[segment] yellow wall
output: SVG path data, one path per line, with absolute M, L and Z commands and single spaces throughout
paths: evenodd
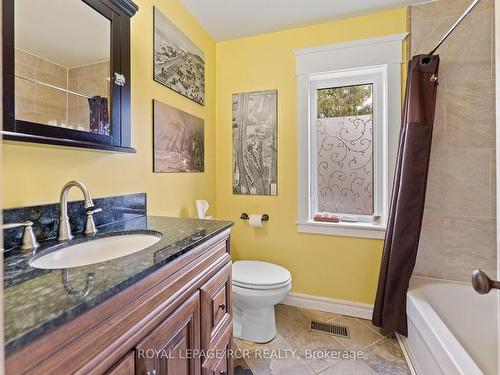
M 293 274 L 293 290 L 297 292 L 369 303 L 373 301 L 383 241 L 316 235 L 298 234 L 295 227 L 296 209 L 296 96 L 294 49 L 403 32 L 407 30 L 405 8 L 371 15 L 215 44 L 211 38 L 177 0 L 137 0 L 140 10 L 132 21 L 132 140 L 138 154 L 119 154 L 5 141 L 3 149 L 3 170 L 2 183 L 4 208 L 57 201 L 61 186 L 70 179 L 79 179 L 87 184 L 96 197 L 143 191 L 148 193 L 150 214 L 194 216 L 194 198 L 207 198 L 216 209 L 217 218 L 235 220 L 232 244 L 235 258 L 268 260 L 286 266 Z M 278 88 L 279 115 L 278 197 L 253 197 L 233 195 L 231 189 L 231 97 L 232 93 Z M 203 107 L 154 82 L 152 78 L 152 5 L 157 6 L 206 53 L 206 103 Z M 205 119 L 205 174 L 152 174 L 152 102 L 154 98 Z M 242 211 L 251 213 L 266 212 L 272 217 L 263 229 L 255 230 L 244 226 L 239 218 Z
M 296 180 L 297 146 L 295 58 L 292 50 L 303 48 L 404 32 L 408 30 L 406 9 L 399 9 L 361 17 L 218 43 L 216 76 L 217 82 L 217 129 L 216 154 L 217 164 L 216 197 L 217 217 L 235 220 L 236 224 L 233 230 L 232 241 L 233 256 L 237 259 L 255 259 L 274 262 L 287 268 L 292 272 L 294 292 L 369 303 L 373 302 L 377 281 L 383 241 L 297 233 L 295 224 L 296 216 Z M 262 90 L 278 88 L 278 197 L 257 197 L 232 195 L 231 146 L 232 142 L 231 113 L 232 93 Z M 250 228 L 238 218 L 243 211 L 250 213 L 269 213 L 270 221 L 261 229 Z
M 85 182 L 95 196 L 106 196 L 134 192 L 148 192 L 149 210 L 152 214 L 194 216 L 194 198 L 204 198 L 214 202 L 215 196 L 215 43 L 178 0 L 136 0 L 139 10 L 132 20 L 132 57 L 132 135 L 133 145 L 137 150 L 137 154 L 119 154 L 15 142 L 5 142 L 3 150 L 3 207 L 12 207 L 58 201 L 59 194 L 64 183 L 72 179 L 78 179 Z M 201 106 L 163 86 L 153 81 L 152 51 L 153 41 L 153 5 L 158 7 L 204 51 L 206 64 L 206 106 Z M 205 173 L 189 174 L 152 174 L 152 102 L 153 98 L 205 119 Z

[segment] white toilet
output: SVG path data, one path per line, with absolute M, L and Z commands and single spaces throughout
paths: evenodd
M 257 261 L 235 261 L 232 267 L 232 281 L 234 337 L 241 339 L 258 343 L 270 342 L 276 335 L 276 327 L 274 306 L 282 301 L 291 289 L 291 274 L 287 269 L 274 264 Z

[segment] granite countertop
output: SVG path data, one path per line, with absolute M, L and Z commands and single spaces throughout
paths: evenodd
M 4 329 L 6 354 L 13 352 L 37 337 L 48 332 L 97 305 L 210 238 L 232 226 L 233 222 L 149 216 L 143 216 L 101 226 L 96 237 L 117 234 L 124 231 L 156 231 L 162 234 L 160 241 L 154 245 L 138 252 L 116 259 L 91 265 L 63 270 L 41 270 L 30 267 L 28 263 L 33 254 L 29 251 L 22 251 L 18 248 L 4 252 Z M 42 242 L 37 252 L 41 252 L 45 249 L 56 244 L 55 239 Z M 88 274 L 94 274 L 94 283 L 86 295 L 85 291 Z M 85 241 L 85 237 L 80 234 L 73 241 Z

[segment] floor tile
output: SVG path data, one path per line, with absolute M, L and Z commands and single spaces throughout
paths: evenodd
M 238 358 L 234 359 L 234 375 L 254 375 L 253 373 L 246 362 L 245 359 L 241 358 Z
M 257 349 L 267 349 L 283 341 L 284 339 L 279 333 L 274 339 L 267 343 L 256 343 L 235 338 L 234 342 L 238 349 L 243 350 L 253 351 Z
M 378 327 L 372 324 L 373 323 L 369 320 L 357 318 L 360 322 L 369 328 L 377 332 L 383 336 L 387 336 L 391 334 L 393 332 L 389 330 L 384 328 Z
M 304 360 L 297 355 L 291 352 L 294 350 L 286 341 L 282 341 L 270 346 L 266 349 L 272 350 L 273 356 L 267 355 L 262 356 L 256 355 L 257 351 L 254 351 L 246 360 L 254 375 L 315 375 L 315 372 L 310 369 Z M 279 355 L 279 358 L 274 357 Z
M 339 317 L 341 317 L 341 315 L 333 313 L 316 310 L 302 308 L 298 308 L 301 313 L 302 311 L 303 315 L 305 315 L 308 320 L 313 319 L 311 320 L 316 320 L 326 322 L 330 320 L 335 319 Z
M 289 344 L 295 349 L 297 349 L 298 353 L 314 371 L 319 372 L 341 361 L 343 359 L 334 353 L 333 354 L 333 359 L 328 353 L 345 351 L 345 347 L 332 336 L 324 334 L 312 332 L 309 332 L 293 336 L 286 339 Z
M 382 374 L 379 374 L 372 369 L 362 360 L 343 360 L 336 365 L 335 365 L 320 373 L 320 375 L 382 375 Z M 384 375 L 389 375 L 387 374 L 383 374 Z
M 340 337 L 336 339 L 343 344 L 347 349 L 352 350 L 360 350 L 369 346 L 382 339 L 385 337 L 373 330 L 369 328 L 359 320 L 355 318 L 342 317 L 335 319 L 331 322 L 347 326 L 349 328 L 350 338 L 342 338 Z
M 400 348 L 395 346 L 393 342 L 389 338 L 378 342 L 371 347 L 364 350 L 364 354 L 363 359 L 365 363 L 377 373 L 383 375 L 411 375 L 403 354 Z
M 235 359 L 235 375 L 312 375 L 316 374 L 325 375 L 411 375 L 396 337 L 393 333 L 372 325 L 371 321 L 324 312 L 283 305 L 276 305 L 276 315 L 278 334 L 271 342 L 263 344 L 257 344 L 236 339 L 234 341 L 237 348 L 248 351 L 246 358 Z M 309 323 L 311 319 L 340 324 L 348 326 L 351 338 L 341 338 L 315 332 L 309 331 Z M 346 351 L 362 351 L 362 358 L 353 359 L 325 358 L 325 353 L 346 353 Z M 310 355 L 316 353 L 315 357 Z
M 280 305 L 275 306 L 275 311 L 277 322 L 277 329 L 279 334 L 286 338 L 298 334 L 303 334 L 309 331 L 309 320 L 300 309 L 292 306 Z

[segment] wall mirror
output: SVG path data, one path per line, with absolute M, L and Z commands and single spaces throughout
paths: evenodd
M 3 0 L 4 66 L 4 125 L 3 134 L 5 139 L 128 152 L 133 152 L 130 136 L 130 19 L 137 10 L 137 6 L 129 0 Z

